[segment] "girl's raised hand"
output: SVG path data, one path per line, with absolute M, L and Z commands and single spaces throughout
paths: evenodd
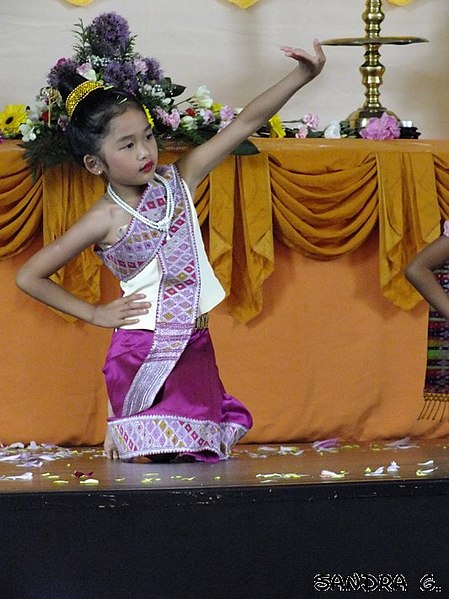
M 298 48 L 294 48 L 287 46 L 282 46 L 281 49 L 285 55 L 298 61 L 298 65 L 307 77 L 310 80 L 317 76 L 321 71 L 325 65 L 326 57 L 318 39 L 313 40 L 314 55 L 313 55 L 302 49 Z
M 94 307 L 91 323 L 97 326 L 108 328 L 117 328 L 126 325 L 135 324 L 139 322 L 138 316 L 146 314 L 151 306 L 149 302 L 144 301 L 146 296 L 141 293 L 135 293 L 130 295 L 121 297 L 107 304 L 99 304 Z

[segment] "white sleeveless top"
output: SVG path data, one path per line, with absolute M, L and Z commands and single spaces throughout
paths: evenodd
M 183 180 L 183 184 L 187 194 L 194 230 L 194 238 L 197 251 L 201 284 L 199 304 L 199 315 L 208 312 L 222 301 L 225 297 L 225 292 L 219 281 L 215 275 L 206 253 L 194 204 L 189 190 Z M 162 277 L 162 271 L 158 260 L 154 258 L 146 267 L 130 280 L 119 282 L 124 295 L 129 295 L 133 293 L 142 293 L 146 295 L 145 301 L 149 301 L 151 305 L 147 314 L 138 316 L 140 322 L 120 327 L 126 329 L 142 329 L 155 330 L 158 291 Z

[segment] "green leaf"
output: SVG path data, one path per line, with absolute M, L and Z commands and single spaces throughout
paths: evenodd
M 176 97 L 180 95 L 185 91 L 186 87 L 182 85 L 178 84 L 173 84 L 171 88 L 171 95 L 172 97 Z
M 24 150 L 24 156 L 32 172 L 33 178 L 37 178 L 42 168 L 47 168 L 73 160 L 68 144 L 67 136 L 58 128 L 57 129 L 46 127 L 39 134 L 34 141 L 24 142 L 20 145 Z
M 307 138 L 323 138 L 324 136 L 324 130 L 320 131 L 314 131 L 309 129 L 308 133 L 307 134 Z
M 165 77 L 160 83 L 160 85 L 166 94 L 172 97 L 176 97 L 180 95 L 185 91 L 186 87 L 182 85 L 173 83 L 170 77 Z
M 244 140 L 239 146 L 233 150 L 232 154 L 235 155 L 252 155 L 259 154 L 260 152 L 256 145 L 249 140 Z

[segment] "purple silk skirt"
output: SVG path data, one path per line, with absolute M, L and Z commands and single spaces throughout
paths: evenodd
M 234 397 L 226 393 L 220 378 L 213 347 L 208 329 L 195 330 L 179 360 L 163 385 L 151 407 L 139 413 L 124 417 L 122 413 L 125 396 L 137 371 L 149 352 L 154 336 L 153 331 L 118 329 L 113 334 L 103 371 L 114 416 L 108 419 L 108 427 L 121 459 L 129 459 L 139 456 L 177 455 L 190 456 L 199 461 L 213 462 L 229 457 L 231 449 L 246 433 L 252 427 L 252 418 L 248 410 Z

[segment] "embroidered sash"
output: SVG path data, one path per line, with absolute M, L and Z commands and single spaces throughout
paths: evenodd
M 174 214 L 169 230 L 169 234 L 152 229 L 134 218 L 123 238 L 109 249 L 96 251 L 109 269 L 121 280 L 125 281 L 134 277 L 154 258 L 158 259 L 162 272 L 162 278 L 159 288 L 154 339 L 151 349 L 137 372 L 124 400 L 123 416 L 133 415 L 151 407 L 158 392 L 183 352 L 192 333 L 198 310 L 200 287 L 199 267 L 194 235 L 193 224 L 187 195 L 176 167 L 172 165 L 160 173 L 168 179 L 173 192 L 175 204 Z M 148 218 L 157 221 L 165 215 L 166 205 L 163 186 L 152 182 L 147 188 L 137 209 Z
M 428 333 L 427 366 L 426 371 L 423 396 L 424 400 L 424 405 L 418 419 L 446 421 L 449 415 L 449 322 L 432 307 L 429 308 Z M 445 291 L 449 294 L 449 262 L 434 271 L 435 276 Z

